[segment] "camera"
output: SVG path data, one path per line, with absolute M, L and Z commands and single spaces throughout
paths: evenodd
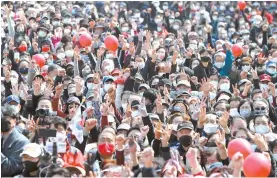
M 40 117 L 45 117 L 50 115 L 50 113 L 48 109 L 40 109 L 36 111 L 36 115 Z

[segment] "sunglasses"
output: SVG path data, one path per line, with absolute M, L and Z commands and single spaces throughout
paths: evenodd
M 262 111 L 266 110 L 266 107 L 256 107 L 255 110 L 262 110 Z

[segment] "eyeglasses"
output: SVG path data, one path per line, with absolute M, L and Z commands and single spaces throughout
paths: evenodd
M 267 109 L 266 107 L 256 107 L 255 110 L 262 110 L 263 111 Z

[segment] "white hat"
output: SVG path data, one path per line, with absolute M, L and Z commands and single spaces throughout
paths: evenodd
M 186 80 L 182 80 L 177 83 L 177 87 L 180 85 L 184 85 L 188 87 L 191 87 L 190 82 Z
M 21 158 L 23 155 L 27 155 L 31 157 L 35 158 L 39 157 L 42 153 L 42 149 L 40 145 L 36 143 L 30 143 L 26 145 L 25 146 L 22 153 L 20 155 Z

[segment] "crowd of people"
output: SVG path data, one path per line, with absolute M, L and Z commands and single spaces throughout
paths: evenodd
M 237 177 L 265 175 L 272 178 L 277 176 L 277 41 L 277 5 L 276 1 L 247 2 L 242 9 L 237 2 L 161 1 L 130 2 L 86 1 L 9 1 L 1 3 L 1 177 L 173 177 Z M 258 153 L 266 158 L 246 163 L 248 156 L 242 150 L 248 143 L 251 147 L 250 154 Z M 112 34 L 119 43 L 113 51 L 104 40 Z M 91 35 L 91 43 L 86 46 L 81 45 L 80 36 L 85 33 Z M 231 155 L 233 149 L 229 143 L 244 140 L 247 144 L 237 146 L 238 151 Z M 269 171 L 259 170 L 267 163 L 271 166 Z M 242 51 L 239 55 L 233 46 L 240 46 Z

